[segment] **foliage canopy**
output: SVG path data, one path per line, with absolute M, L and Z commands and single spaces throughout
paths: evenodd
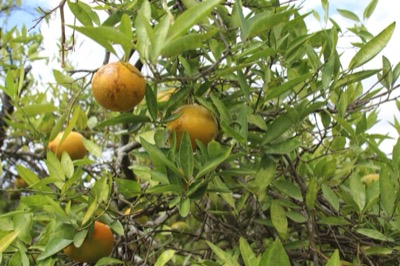
M 350 10 L 337 10 L 344 17 L 354 21 L 354 26 L 345 30 L 328 15 L 329 0 L 320 1 L 324 10 L 323 29 L 311 31 L 306 19 L 319 14 L 302 12 L 302 1 L 252 0 L 76 1 L 64 0 L 54 9 L 41 13 L 43 19 L 69 9 L 77 21 L 63 21 L 63 27 L 74 31 L 72 38 L 61 37 L 59 59 L 64 71 L 53 70 L 55 83 L 43 84 L 29 73 L 36 60 L 41 60 L 42 34 L 29 32 L 25 27 L 2 30 L 0 45 L 0 87 L 2 94 L 2 108 L 0 114 L 0 156 L 2 164 L 0 213 L 0 261 L 6 265 L 63 265 L 69 260 L 60 252 L 71 243 L 81 244 L 94 220 L 110 225 L 117 239 L 112 257 L 101 259 L 96 265 L 352 265 L 391 265 L 399 261 L 400 233 L 399 181 L 400 141 L 389 154 L 380 150 L 380 144 L 389 136 L 369 132 L 376 125 L 380 105 L 395 102 L 400 109 L 396 93 L 399 88 L 400 65 L 382 56 L 382 65 L 370 70 L 367 63 L 376 58 L 392 37 L 396 24 L 385 25 L 376 36 L 369 32 L 364 22 L 372 16 L 378 1 L 373 0 L 366 6 L 361 18 Z M 145 99 L 131 111 L 120 113 L 105 110 L 94 101 L 90 89 L 92 77 L 100 65 L 91 70 L 78 70 L 68 62 L 75 55 L 66 48 L 73 46 L 75 35 L 88 37 L 105 50 L 105 63 L 118 60 L 134 64 L 145 76 L 147 84 Z M 204 106 L 218 118 L 219 135 L 207 145 L 197 141 L 198 149 L 193 153 L 189 135 L 184 134 L 179 148 L 175 150 L 176 135 L 170 143 L 166 124 L 177 117 L 172 112 L 183 105 L 192 103 Z M 72 160 L 65 152 L 59 160 L 46 146 L 60 132 L 81 132 L 89 154 L 80 160 Z M 350 47 L 356 51 L 349 64 L 345 66 L 338 43 L 349 32 L 357 40 Z M 379 173 L 379 181 L 364 184 L 362 176 Z M 13 185 L 18 176 L 29 186 L 19 189 Z M 164 101 L 157 100 L 157 94 L 170 91 L 172 96 Z M 394 117 L 392 125 L 400 133 L 400 123 Z M 0 8 L 9 9 L 13 4 L 0 2 Z

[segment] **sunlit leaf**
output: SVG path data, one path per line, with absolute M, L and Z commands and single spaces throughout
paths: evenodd
M 386 45 L 389 41 L 395 29 L 396 23 L 394 22 L 385 29 L 366 44 L 361 48 L 351 60 L 349 65 L 349 69 L 353 69 L 363 65 L 375 57 Z

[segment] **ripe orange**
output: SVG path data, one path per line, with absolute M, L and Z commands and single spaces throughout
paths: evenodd
M 61 144 L 60 145 L 60 141 L 63 135 L 63 132 L 60 132 L 56 137 L 55 139 L 48 143 L 48 146 L 50 150 L 54 153 L 55 153 L 58 158 L 61 158 L 63 151 L 67 152 L 72 160 L 76 160 L 84 158 L 87 153 L 87 151 L 82 141 L 83 137 L 80 133 L 76 132 L 70 132 L 66 138 L 65 138 Z
M 191 105 L 184 105 L 177 109 L 174 113 L 182 114 L 178 118 L 172 121 L 167 124 L 167 129 L 171 132 L 176 132 L 177 142 L 179 146 L 184 132 L 187 131 L 190 137 L 192 148 L 196 149 L 197 145 L 195 141 L 197 139 L 206 145 L 217 136 L 218 132 L 218 125 L 216 120 L 212 113 L 204 107 L 196 104 Z
M 72 243 L 64 249 L 64 254 L 73 260 L 78 262 L 95 263 L 103 257 L 106 257 L 110 255 L 114 247 L 114 238 L 112 233 L 109 227 L 101 222 L 95 221 L 93 233 L 90 238 L 89 234 L 85 239 L 81 246 L 77 248 Z
M 92 84 L 92 94 L 96 101 L 103 107 L 112 111 L 117 111 L 121 112 L 130 110 L 143 100 L 145 93 L 146 84 L 143 76 L 138 69 L 129 63 L 118 62 L 114 62 L 103 66 L 97 71 L 93 77 Z

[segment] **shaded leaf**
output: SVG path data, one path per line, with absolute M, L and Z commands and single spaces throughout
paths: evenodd
M 284 208 L 280 205 L 279 201 L 275 200 L 273 200 L 271 204 L 270 211 L 271 220 L 274 227 L 282 238 L 286 238 L 287 237 L 288 229 L 288 223 Z

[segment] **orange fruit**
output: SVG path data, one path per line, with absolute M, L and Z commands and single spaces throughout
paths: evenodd
M 95 263 L 101 258 L 106 257 L 110 255 L 114 247 L 114 238 L 111 229 L 106 225 L 95 220 L 93 232 L 91 236 L 88 234 L 80 247 L 75 247 L 72 243 L 64 249 L 64 254 L 73 260 L 78 262 Z
M 22 178 L 18 176 L 15 181 L 15 183 L 14 183 L 16 188 L 19 189 L 27 188 L 28 186 L 28 185 Z
M 195 140 L 197 139 L 206 145 L 217 136 L 218 132 L 218 126 L 217 122 L 215 118 L 209 110 L 202 106 L 195 104 L 191 105 L 184 105 L 177 109 L 174 113 L 181 114 L 178 118 L 172 121 L 167 124 L 167 128 L 171 133 L 174 132 L 176 133 L 177 141 L 178 146 L 179 146 L 184 132 L 186 131 L 190 137 L 192 148 L 196 149 L 197 145 Z
M 48 143 L 48 148 L 54 153 L 55 153 L 58 158 L 61 158 L 62 154 L 65 150 L 68 154 L 72 160 L 76 160 L 84 158 L 87 153 L 87 150 L 84 145 L 82 141 L 83 137 L 80 133 L 71 131 L 68 135 L 63 141 L 60 145 L 60 142 L 62 137 L 64 133 L 65 132 L 60 132 L 52 141 Z
M 103 66 L 94 74 L 92 82 L 92 92 L 93 96 L 98 103 L 105 108 L 112 111 L 117 111 L 121 112 L 130 110 L 140 103 L 143 99 L 145 94 L 146 84 L 143 76 L 139 70 L 129 63 L 118 62 L 114 62 Z

